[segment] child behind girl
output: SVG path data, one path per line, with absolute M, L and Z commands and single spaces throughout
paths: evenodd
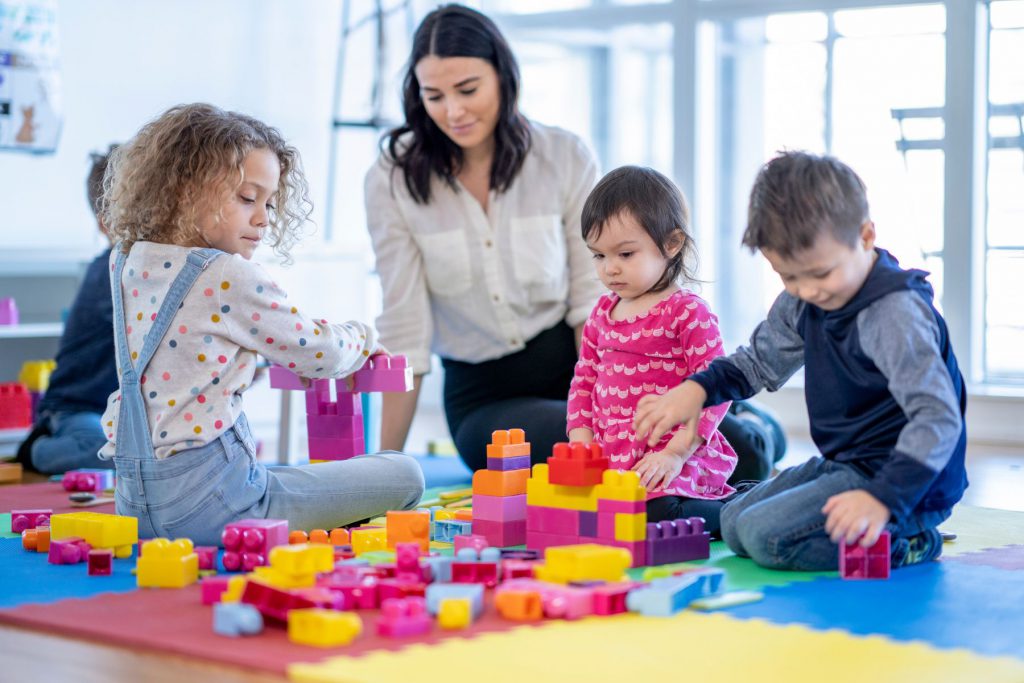
M 696 256 L 685 199 L 671 181 L 652 169 L 628 166 L 613 170 L 598 183 L 586 201 L 582 214 L 582 234 L 592 252 L 598 277 L 611 291 L 600 298 L 584 327 L 580 353 L 568 399 L 568 428 L 570 441 L 601 442 L 612 468 L 637 470 L 648 493 L 647 517 L 650 522 L 693 516 L 705 517 L 708 531 L 718 533 L 721 500 L 735 491 L 726 483 L 737 462 L 736 453 L 717 429 L 729 406 L 728 402 L 702 411 L 694 448 L 681 449 L 681 427 L 668 433 L 652 449 L 636 436 L 631 424 L 638 401 L 645 394 L 662 393 L 707 366 L 723 351 L 716 318 L 702 298 L 680 287 L 679 278 L 694 281 L 689 265 Z
M 308 316 L 287 302 L 285 294 L 251 258 L 261 240 L 285 257 L 311 207 L 297 151 L 285 143 L 278 131 L 250 117 L 202 104 L 176 106 L 151 122 L 115 153 L 106 177 L 104 219 L 117 246 L 111 254 L 114 327 L 120 386 L 110 397 L 102 420 L 108 441 L 99 456 L 114 460 L 117 473 L 116 506 L 118 514 L 138 516 L 140 536 L 190 537 L 196 544 L 217 544 L 224 525 L 242 518 L 280 518 L 299 529 L 332 528 L 395 509 L 409 509 L 419 501 L 424 485 L 419 465 L 397 452 L 367 455 L 346 461 L 293 467 L 265 467 L 257 461 L 254 442 L 243 410 L 242 394 L 252 384 L 258 354 L 306 378 L 337 378 L 352 374 L 379 348 L 375 330 L 359 321 L 336 324 Z

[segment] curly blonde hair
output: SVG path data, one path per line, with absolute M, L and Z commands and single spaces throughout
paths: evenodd
M 126 253 L 135 242 L 143 240 L 182 245 L 204 245 L 198 219 L 212 211 L 217 211 L 243 180 L 242 165 L 247 154 L 256 149 L 267 149 L 279 159 L 280 177 L 276 194 L 276 209 L 270 213 L 264 239 L 278 255 L 286 259 L 312 209 L 298 151 L 286 143 L 277 130 L 249 116 L 223 110 L 208 104 L 198 103 L 175 106 L 144 126 L 131 140 L 113 151 L 105 177 L 101 213 L 113 241 L 120 241 Z

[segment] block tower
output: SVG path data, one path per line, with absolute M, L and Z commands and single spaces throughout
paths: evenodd
M 520 545 L 526 542 L 527 532 L 527 482 L 530 471 L 530 444 L 525 441 L 525 432 L 521 429 L 496 430 L 492 434 L 492 441 L 487 447 L 487 469 L 478 471 L 473 476 L 472 533 L 484 536 L 492 546 Z

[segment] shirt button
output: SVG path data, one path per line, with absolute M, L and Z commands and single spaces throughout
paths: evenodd
M 494 245 L 493 244 L 491 240 L 486 240 L 485 243 L 485 247 L 490 248 Z
M 495 294 L 494 296 L 493 294 L 493 299 L 495 302 L 499 302 L 500 300 L 500 295 Z
M 514 339 L 510 339 L 510 344 L 515 345 L 519 344 L 518 343 L 518 340 L 513 338 Z

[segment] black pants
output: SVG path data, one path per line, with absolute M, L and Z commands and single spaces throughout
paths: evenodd
M 577 357 L 573 330 L 563 322 L 531 339 L 523 350 L 498 359 L 477 363 L 441 359 L 445 370 L 444 403 L 448 425 L 458 452 L 468 467 L 474 470 L 486 469 L 486 446 L 491 440 L 491 432 L 501 429 L 523 428 L 531 445 L 531 459 L 534 464 L 546 462 L 555 443 L 566 441 L 567 396 Z M 737 468 L 729 481 L 764 480 L 771 474 L 772 454 L 767 452 L 765 435 L 758 425 L 728 413 L 718 428 L 738 454 Z

